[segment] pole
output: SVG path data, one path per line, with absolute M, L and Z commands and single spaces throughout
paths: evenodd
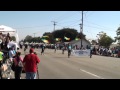
M 55 30 L 55 25 L 56 25 L 54 21 L 54 32 Z
M 83 46 L 82 44 L 83 34 L 83 10 L 82 13 L 82 19 L 81 30 L 81 50 Z
M 55 26 L 57 22 L 53 21 L 50 22 L 53 22 L 54 28 L 54 32 L 55 30 Z
M 82 12 L 82 34 L 83 32 L 83 10 Z
M 78 24 L 80 25 L 80 29 L 81 37 L 81 50 L 82 48 L 82 24 Z
M 35 37 L 35 32 L 34 34 L 34 39 Z
M 57 22 L 53 21 L 50 22 L 53 22 L 54 28 L 53 32 L 54 30 L 55 32 L 55 26 Z M 53 34 L 53 38 L 54 40 L 54 36 Z M 55 39 L 54 42 L 55 44 Z

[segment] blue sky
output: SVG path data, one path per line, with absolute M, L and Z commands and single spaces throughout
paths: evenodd
M 35 36 L 41 36 L 42 36 L 44 32 L 52 32 L 53 30 L 53 22 L 50 21 L 54 21 L 58 23 L 55 24 L 57 24 L 55 28 L 57 29 L 68 28 L 73 28 L 79 31 L 80 33 L 80 28 L 79 23 L 80 25 L 82 17 L 81 15 L 81 11 L 0 11 L 0 25 L 5 25 L 13 28 L 17 30 L 19 35 L 19 36 L 20 39 L 24 39 L 25 36 L 28 35 L 34 36 L 33 32 L 34 34 L 35 32 Z M 116 35 L 116 31 L 117 29 L 120 25 L 120 11 L 84 11 L 84 22 L 83 32 L 86 36 L 86 38 L 91 39 L 97 39 L 97 34 L 101 31 L 103 31 L 108 34 L 107 35 L 112 37 L 113 39 Z

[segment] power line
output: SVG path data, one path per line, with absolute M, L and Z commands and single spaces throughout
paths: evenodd
M 21 29 L 32 28 L 36 28 L 41 27 L 50 26 L 52 25 L 47 25 L 43 26 L 38 26 L 28 27 L 24 27 L 14 28 L 17 29 Z
M 60 21 L 62 19 L 68 17 L 64 15 L 67 15 L 68 12 L 65 12 L 64 14 L 53 20 Z
M 68 25 L 63 26 L 66 27 L 74 26 L 74 24 L 79 22 L 81 20 L 77 21 L 76 21 Z
M 86 25 L 84 23 L 84 26 L 94 28 L 102 30 L 112 31 L 113 33 L 113 30 L 103 28 L 97 27 Z
M 103 27 L 107 29 L 111 29 L 113 28 L 109 28 L 98 24 L 96 24 L 92 22 L 90 22 L 86 20 L 83 21 L 86 21 L 91 24 L 101 27 Z
M 58 21 L 56 18 L 55 20 L 59 22 L 61 22 L 61 21 L 72 17 L 77 14 L 73 13 L 72 14 L 72 15 L 67 13 L 67 14 L 64 15 L 68 15 L 63 17 L 63 16 L 59 19 L 58 17 Z M 70 15 L 72 16 L 67 16 Z
M 85 19 L 93 14 L 95 12 L 90 12 L 90 10 L 88 15 L 87 12 L 88 14 L 88 10 L 85 14 L 86 18 Z
M 62 24 L 72 22 L 81 21 L 77 19 L 78 20 L 69 21 L 65 21 L 61 23 L 58 24 Z

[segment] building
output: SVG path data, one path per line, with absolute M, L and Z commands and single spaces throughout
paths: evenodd
M 74 40 L 70 42 L 70 43 L 73 47 L 77 45 L 78 48 L 81 48 L 81 40 Z M 85 48 L 88 46 L 89 48 L 91 45 L 89 41 L 85 39 L 82 39 L 82 43 L 84 49 Z

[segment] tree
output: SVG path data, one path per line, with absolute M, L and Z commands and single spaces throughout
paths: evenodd
M 57 38 L 61 38 L 61 41 L 64 42 L 65 42 L 69 40 L 65 40 L 64 37 L 70 38 L 69 42 L 70 41 L 75 40 L 75 39 L 78 34 L 77 30 L 69 28 L 62 28 L 64 29 L 57 30 L 53 32 L 52 32 L 54 39 Z
M 30 42 L 28 43 L 32 42 L 32 38 L 34 37 L 27 35 L 24 40 L 24 42 Z
M 99 34 L 97 34 L 99 37 L 98 42 L 100 46 L 102 46 L 109 47 L 113 42 L 114 41 L 110 36 L 106 35 L 107 34 L 103 32 L 99 32 Z
M 11 36 L 11 40 L 16 41 L 16 37 L 15 36 Z
M 120 27 L 119 27 L 116 32 L 117 36 L 115 37 L 115 41 L 118 41 L 119 46 L 120 44 Z
M 55 41 L 52 33 L 50 32 L 46 32 L 42 35 L 44 36 L 48 36 L 46 37 L 41 37 L 44 39 L 48 40 L 50 44 L 51 43 L 55 43 L 53 42 Z
M 78 33 L 76 29 L 68 28 L 64 28 L 62 29 L 56 30 L 52 32 L 46 32 L 42 35 L 45 36 L 50 36 L 48 37 L 50 38 L 46 37 L 43 38 L 47 40 L 51 43 L 62 42 L 66 42 L 74 40 L 77 38 L 78 38 L 82 39 L 80 38 L 85 39 L 85 36 L 87 36 L 82 33 Z M 67 40 L 66 38 L 71 38 Z M 57 42 L 56 39 L 59 39 Z
M 84 34 L 80 32 L 81 33 L 77 33 L 79 34 L 75 37 L 82 39 L 85 39 L 86 35 L 84 35 Z

